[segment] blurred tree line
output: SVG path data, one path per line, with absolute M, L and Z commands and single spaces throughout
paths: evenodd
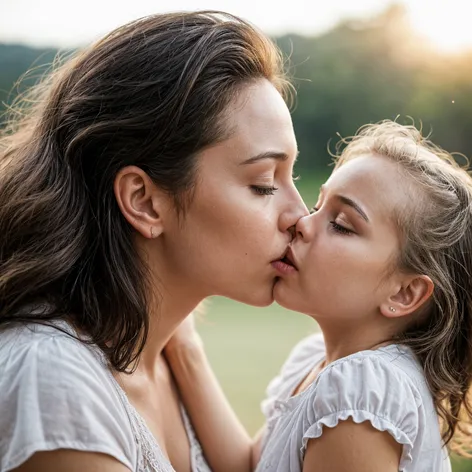
M 399 122 L 412 122 L 406 118 L 411 116 L 417 125 L 423 124 L 424 133 L 432 132 L 432 139 L 450 152 L 461 152 L 468 156 L 470 152 L 469 145 L 472 128 L 472 51 L 454 56 L 440 53 L 416 35 L 410 27 L 404 8 L 400 6 L 393 6 L 376 18 L 363 21 L 346 21 L 320 37 L 284 36 L 276 40 L 285 52 L 290 54 L 290 61 L 298 92 L 297 104 L 293 114 L 294 124 L 301 152 L 300 165 L 303 169 L 315 169 L 331 161 L 327 151 L 327 144 L 330 139 L 334 148 L 338 133 L 345 137 L 353 134 L 363 124 L 388 118 L 393 119 L 400 115 Z
M 275 39 L 288 58 L 287 65 L 298 92 L 293 117 L 301 154 L 298 170 L 304 173 L 325 170 L 331 159 L 327 151 L 328 141 L 333 151 L 338 133 L 345 137 L 353 134 L 361 125 L 387 118 L 394 119 L 400 115 L 399 122 L 408 122 L 407 116 L 412 117 L 417 125 L 422 124 L 426 133 L 432 132 L 432 138 L 449 151 L 468 153 L 468 133 L 472 131 L 472 51 L 458 55 L 449 55 L 436 51 L 416 35 L 409 25 L 406 13 L 401 5 L 393 5 L 377 17 L 364 20 L 345 21 L 323 35 L 311 37 L 290 34 Z M 52 49 L 40 50 L 17 45 L 0 45 L 0 111 L 13 101 L 15 95 L 33 83 L 46 70 L 40 66 L 52 63 L 57 51 Z M 16 88 L 14 84 L 29 68 L 34 70 Z

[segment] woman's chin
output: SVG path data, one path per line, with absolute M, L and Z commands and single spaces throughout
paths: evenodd
M 272 291 L 272 287 L 268 286 L 266 288 L 262 288 L 256 291 L 252 290 L 245 292 L 234 293 L 223 295 L 243 304 L 249 305 L 257 307 L 266 307 L 271 305 L 274 301 L 274 299 Z

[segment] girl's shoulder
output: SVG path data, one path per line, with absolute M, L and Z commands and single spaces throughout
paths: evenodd
M 377 349 L 361 351 L 334 361 L 321 371 L 316 382 L 323 384 L 328 378 L 339 377 L 344 378 L 343 384 L 344 388 L 350 388 L 379 389 L 388 386 L 393 382 L 400 387 L 407 385 L 420 393 L 427 386 L 422 368 L 414 353 L 406 345 L 392 344 Z
M 308 415 L 312 419 L 310 429 L 304 433 L 304 448 L 309 440 L 321 436 L 324 427 L 334 428 L 339 422 L 351 418 L 355 423 L 370 422 L 375 429 L 388 432 L 398 443 L 403 445 L 402 464 L 412 461 L 413 447 L 420 438 L 423 428 L 431 428 L 438 431 L 433 434 L 439 447 L 439 428 L 433 402 L 425 380 L 421 366 L 410 349 L 400 345 L 390 345 L 376 350 L 362 351 L 335 361 L 322 370 L 313 384 L 304 393 L 304 402 L 308 410 Z
M 266 396 L 261 405 L 261 409 L 267 420 L 271 418 L 274 413 L 274 409 L 278 402 L 287 400 L 292 394 L 294 390 L 308 373 L 325 355 L 325 347 L 323 337 L 321 333 L 315 333 L 303 339 L 292 349 L 277 375 L 271 380 L 266 390 Z
M 404 418 L 409 418 L 412 428 L 418 423 L 412 420 L 418 413 L 418 409 L 426 403 L 429 408 L 433 408 L 431 396 L 421 366 L 412 351 L 404 346 L 394 344 L 373 350 L 361 351 L 340 359 L 330 364 L 322 370 L 314 382 L 305 393 L 309 397 L 317 416 L 325 416 L 341 411 L 362 411 L 366 414 L 375 415 L 396 424 L 404 423 Z

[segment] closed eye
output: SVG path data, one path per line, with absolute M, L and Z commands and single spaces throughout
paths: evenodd
M 273 195 L 278 189 L 279 188 L 272 186 L 258 186 L 253 185 L 251 188 L 255 194 L 260 195 L 264 195 L 262 196 Z
M 330 223 L 334 231 L 340 234 L 346 235 L 350 235 L 355 234 L 354 231 L 351 230 L 341 225 L 340 225 L 335 221 L 331 221 Z

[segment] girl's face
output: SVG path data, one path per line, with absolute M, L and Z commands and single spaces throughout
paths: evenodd
M 395 261 L 400 249 L 400 237 L 394 215 L 409 203 L 398 171 L 394 164 L 385 158 L 367 155 L 354 158 L 336 169 L 321 189 L 318 201 L 312 214 L 300 219 L 296 226 L 296 235 L 288 255 L 296 267 L 281 266 L 280 277 L 274 288 L 274 299 L 284 307 L 311 315 L 319 321 L 326 318 L 342 321 L 377 316 L 380 308 L 401 285 L 401 274 L 395 268 Z
M 184 216 L 168 220 L 161 240 L 160 269 L 177 283 L 204 296 L 221 295 L 253 305 L 267 305 L 273 302 L 273 287 L 277 274 L 272 262 L 281 258 L 292 238 L 290 230 L 301 217 L 308 215 L 308 211 L 293 183 L 292 172 L 297 153 L 297 147 L 290 114 L 281 96 L 268 81 L 262 80 L 243 90 L 230 112 L 228 125 L 233 132 L 230 138 L 201 152 L 198 161 L 197 181 L 194 196 Z

